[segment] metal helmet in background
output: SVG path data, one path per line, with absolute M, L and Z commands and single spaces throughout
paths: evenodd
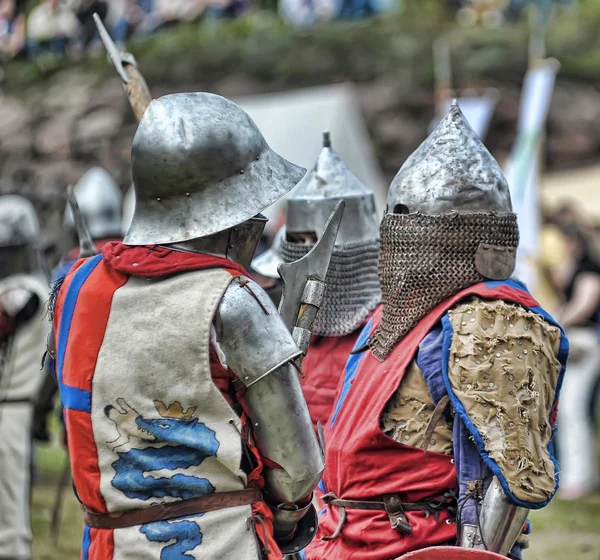
M 0 279 L 14 274 L 38 272 L 40 268 L 38 251 L 39 229 L 39 222 L 33 205 L 26 199 L 17 195 L 5 195 L 0 197 Z
M 128 190 L 123 198 L 121 228 L 123 236 L 125 236 L 130 227 L 135 209 L 135 189 L 133 183 Z
M 123 243 L 129 245 L 166 244 L 184 249 L 224 255 L 247 266 L 251 259 L 267 219 L 259 214 L 294 187 L 304 175 L 305 170 L 285 160 L 270 148 L 254 122 L 238 105 L 220 96 L 208 93 L 168 94 L 152 101 L 141 119 L 132 145 L 132 172 L 135 189 L 135 209 L 132 222 Z
M 77 199 L 80 210 L 87 224 L 91 235 L 94 240 L 106 238 L 121 238 L 121 215 L 122 193 L 111 175 L 101 167 L 93 167 L 88 170 L 79 180 L 74 189 L 74 193 Z M 75 234 L 75 225 L 70 207 L 67 205 L 64 218 L 64 226 L 66 232 Z
M 326 289 L 323 303 L 318 313 L 314 333 L 323 336 L 343 336 L 351 333 L 361 326 L 370 313 L 378 304 L 381 296 L 377 270 L 379 246 L 379 219 L 376 211 L 374 193 L 352 173 L 331 146 L 329 133 L 323 133 L 323 147 L 312 170 L 309 171 L 287 201 L 286 234 L 281 241 L 281 255 L 286 262 L 297 260 L 308 252 L 319 237 L 332 211 L 340 200 L 345 200 L 345 208 L 326 279 Z
M 508 279 L 514 270 L 519 237 L 516 216 L 512 211 L 508 185 L 498 164 L 469 125 L 454 101 L 449 111 L 430 135 L 405 162 L 393 180 L 388 193 L 386 212 L 381 224 L 381 242 L 379 273 L 384 304 L 382 319 L 370 342 L 372 353 L 378 360 L 384 360 L 399 341 L 428 313 L 443 301 L 470 286 L 486 280 Z

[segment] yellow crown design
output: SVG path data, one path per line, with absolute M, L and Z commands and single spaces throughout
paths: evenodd
M 167 418 L 171 418 L 187 420 L 191 419 L 197 407 L 191 407 L 184 411 L 182 406 L 180 402 L 178 401 L 173 402 L 172 404 L 167 406 L 161 401 L 155 399 L 154 403 L 157 410 L 162 417 Z

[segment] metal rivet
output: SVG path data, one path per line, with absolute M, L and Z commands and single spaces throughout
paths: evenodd
M 476 360 L 476 364 L 481 364 L 481 360 Z
M 463 384 L 466 380 L 466 379 L 465 377 L 461 377 L 460 379 L 462 383 L 463 381 Z
M 486 354 L 484 354 L 483 357 L 484 360 L 488 359 L 489 356 Z
M 496 353 L 496 357 L 499 358 L 501 357 L 501 355 L 498 351 L 498 353 Z
M 453 457 L 451 460 L 450 458 L 450 463 L 453 464 L 455 464 L 455 461 Z
M 527 355 L 528 354 L 528 350 L 526 349 L 524 349 L 523 352 L 523 354 Z
M 131 263 L 133 264 L 131 265 L 135 267 L 139 265 L 138 264 L 137 262 L 133 262 L 135 263 Z
M 314 530 L 314 527 L 310 527 L 309 532 L 312 532 L 310 533 L 314 532 L 315 528 Z
M 159 197 L 158 196 L 156 200 L 158 201 L 161 201 L 161 198 Z
M 486 380 L 490 377 L 488 375 L 484 375 L 483 378 L 485 380 Z
M 244 378 L 246 381 L 249 380 L 249 376 L 245 376 L 245 378 Z
M 508 378 L 510 381 L 514 380 L 514 376 L 513 375 L 509 375 Z
M 514 387 L 517 388 L 518 388 L 519 385 L 518 382 L 515 382 Z
M 467 389 L 472 389 L 472 384 L 467 384 Z
M 472 310 L 468 310 L 467 313 L 468 315 L 472 315 Z
M 511 322 L 509 325 L 509 328 L 513 328 L 514 326 Z
M 404 440 L 407 441 L 410 439 L 408 435 L 406 435 L 405 437 L 404 435 Z
M 481 347 L 479 347 L 477 348 L 479 352 L 482 352 L 483 350 L 483 348 Z
M 118 255 L 117 254 L 115 258 L 118 259 L 121 257 Z
M 515 461 L 511 459 L 510 461 L 510 465 L 514 465 L 515 463 Z
M 484 403 L 486 402 L 482 403 L 482 405 L 485 409 L 486 408 L 488 407 L 488 403 Z
M 523 340 L 519 340 L 518 343 L 519 345 L 523 345 Z
M 483 326 L 482 327 L 482 328 L 485 332 L 487 329 L 487 327 Z
M 188 197 L 191 195 L 189 194 L 191 193 L 187 192 L 184 194 Z
M 457 357 L 455 359 L 456 364 L 457 363 L 461 360 Z
M 240 174 L 244 174 L 244 170 L 242 170 L 244 169 L 240 170 Z
M 471 323 L 475 322 L 475 318 L 471 318 L 470 321 L 471 322 L 473 322 Z
M 514 427 L 515 423 L 514 425 L 514 422 L 510 421 L 512 422 L 509 422 L 509 427 L 512 427 L 510 428 Z
M 424 413 L 420 413 L 419 416 L 421 418 L 425 418 L 425 414 Z
M 467 324 L 464 320 L 461 324 L 463 326 L 465 326 Z
M 517 357 L 518 359 L 522 359 L 522 355 L 520 354 L 518 354 Z
M 509 395 L 514 395 L 514 391 L 513 390 L 509 390 Z
M 259 423 L 257 422 L 254 424 L 257 428 L 259 425 Z
M 430 442 L 430 445 L 434 445 L 436 444 L 436 440 L 434 439 L 433 438 Z
M 495 384 L 494 382 L 490 382 L 489 385 L 489 386 L 493 388 L 494 386 L 495 388 Z
M 509 349 L 508 351 L 508 348 L 505 348 L 504 351 L 504 353 L 508 353 Z
M 257 162 L 259 160 L 259 156 L 257 156 L 256 158 Z
M 451 524 L 453 523 L 453 520 L 451 519 L 446 519 L 446 524 L 450 525 Z

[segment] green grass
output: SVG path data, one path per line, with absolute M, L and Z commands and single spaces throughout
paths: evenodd
M 525 560 L 600 560 L 600 495 L 596 494 L 584 500 L 569 502 L 555 500 L 548 508 L 531 514 L 533 529 L 530 549 L 526 551 Z M 32 522 L 34 537 L 34 560 L 78 560 L 82 526 L 82 512 L 69 483 L 65 491 L 58 544 L 54 543 L 50 533 L 50 522 L 55 499 L 56 487 L 65 458 L 65 453 L 56 441 L 52 444 L 38 447 L 37 455 L 39 468 L 38 479 L 33 494 Z

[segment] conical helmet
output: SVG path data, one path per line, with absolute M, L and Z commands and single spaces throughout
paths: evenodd
M 382 290 L 383 310 L 381 322 L 372 335 L 370 346 L 373 356 L 383 361 L 400 340 L 424 317 L 438 305 L 468 287 L 487 280 L 506 280 L 514 270 L 519 236 L 516 216 L 512 211 L 508 185 L 498 164 L 466 121 L 457 104 L 453 103 L 450 110 L 433 132 L 406 161 L 393 180 L 388 195 L 386 212 L 381 223 L 381 245 L 379 259 L 379 276 Z
M 136 198 L 133 220 L 124 241 L 128 245 L 163 244 L 181 243 L 193 239 L 206 237 L 229 229 L 250 219 L 261 212 L 294 187 L 304 175 L 305 170 L 292 164 L 271 150 L 255 124 L 247 114 L 236 104 L 220 96 L 208 93 L 186 93 L 167 95 L 151 101 L 139 125 L 132 145 L 132 172 Z
M 286 229 L 288 234 L 314 233 L 317 238 L 323 231 L 326 223 L 339 200 L 345 200 L 344 214 L 336 241 L 336 245 L 368 240 L 375 240 L 379 238 L 379 221 L 375 207 L 374 193 L 354 175 L 331 146 L 329 133 L 325 132 L 323 136 L 323 147 L 313 168 L 308 172 L 287 201 Z
M 387 201 L 387 211 L 401 214 L 417 212 L 425 214 L 441 214 L 453 211 L 462 212 L 485 212 L 510 213 L 512 208 L 508 184 L 499 165 L 467 122 L 455 100 L 448 113 L 431 134 L 404 163 L 390 185 Z
M 111 175 L 101 167 L 92 167 L 81 177 L 74 189 L 74 193 L 77 199 L 79 208 L 85 219 L 93 239 L 100 239 L 113 237 L 117 238 L 121 237 L 121 215 L 122 193 Z M 67 232 L 75 232 L 75 226 L 71 209 L 67 204 L 64 219 L 64 227 Z
M 290 262 L 296 260 L 307 254 L 323 231 L 327 220 L 340 200 L 345 200 L 344 215 L 340 225 L 325 281 L 326 285 L 323 302 L 318 312 L 313 332 L 321 336 L 346 336 L 362 326 L 371 312 L 379 303 L 381 295 L 378 276 L 379 224 L 373 192 L 359 181 L 332 148 L 329 135 L 325 132 L 322 150 L 313 169 L 307 174 L 287 201 L 286 234 L 281 240 L 280 250 L 283 261 Z

